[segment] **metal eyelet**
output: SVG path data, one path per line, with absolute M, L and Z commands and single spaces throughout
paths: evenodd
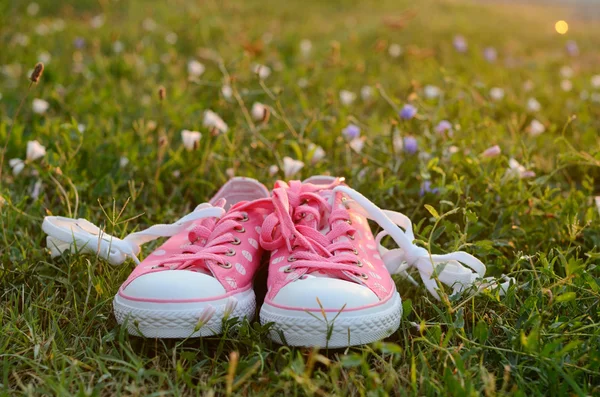
M 346 209 L 349 209 L 350 208 L 348 203 L 346 202 L 348 201 L 346 197 L 342 197 L 342 203 Z
M 300 214 L 300 218 L 306 218 L 307 214 L 304 212 Z
M 350 240 L 355 240 L 355 236 L 348 233 L 347 236 Z
M 223 268 L 225 269 L 229 269 L 233 266 L 232 265 L 231 263 L 227 261 L 227 262 L 223 263 L 225 264 L 219 263 L 218 265 Z
M 354 263 L 358 266 L 361 267 L 363 267 L 363 265 L 362 261 L 358 260 Z
M 298 259 L 292 256 L 289 256 L 287 259 L 288 262 L 294 262 Z
M 230 249 L 224 254 L 227 256 L 232 256 L 236 255 L 236 251 L 232 249 Z
M 242 213 L 242 219 L 241 217 L 240 222 L 246 222 L 250 219 L 249 218 L 247 213 Z
M 231 244 L 235 245 L 239 245 L 241 244 L 241 240 L 239 238 L 235 237 L 234 236 L 234 241 L 231 242 Z
M 369 278 L 367 274 L 363 273 L 361 273 L 360 277 L 366 280 L 367 279 Z
M 359 251 L 355 248 L 353 248 L 353 252 L 355 255 L 359 255 Z
M 245 232 L 245 228 L 243 227 L 236 227 L 238 226 L 234 227 L 234 231 L 238 232 L 239 233 L 243 233 Z
M 352 225 L 352 220 L 351 219 L 348 219 L 344 221 L 350 225 Z
M 293 272 L 294 269 L 290 268 L 292 267 L 288 267 L 282 272 L 286 273 L 290 273 Z

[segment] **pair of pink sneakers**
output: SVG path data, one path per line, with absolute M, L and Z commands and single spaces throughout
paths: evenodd
M 260 323 L 273 323 L 270 335 L 277 342 L 297 346 L 340 347 L 370 343 L 388 336 L 398 329 L 402 313 L 401 299 L 390 273 L 399 273 L 409 277 L 406 271 L 409 267 L 417 268 L 427 289 L 438 299 L 438 280 L 459 292 L 472 285 L 489 286 L 489 281 L 481 283 L 486 268 L 478 259 L 465 252 L 431 256 L 425 248 L 415 246 L 411 221 L 400 213 L 382 210 L 356 191 L 343 184 L 343 179 L 317 175 L 305 181 L 277 182 L 271 194 L 260 182 L 247 178 L 234 178 L 225 184 L 209 203 L 201 204 L 192 212 L 170 225 L 156 225 L 121 239 L 108 235 L 86 220 L 46 216 L 42 229 L 48 234 L 47 243 L 54 256 L 66 251 L 93 252 L 117 265 L 131 257 L 138 265 L 121 287 L 114 299 L 115 316 L 120 324 L 125 324 L 131 334 L 163 338 L 182 338 L 221 334 L 224 318 L 252 318 L 256 310 L 253 280 L 265 251 L 270 252 L 266 297 L 260 311 Z M 138 260 L 141 245 L 161 237 L 170 237 L 166 242 L 142 261 Z M 400 248 L 388 250 L 379 243 L 386 234 L 390 236 Z M 366 219 L 376 222 L 383 230 L 375 239 Z M 508 282 L 499 286 L 505 291 Z

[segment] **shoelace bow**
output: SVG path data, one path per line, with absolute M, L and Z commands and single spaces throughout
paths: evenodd
M 357 273 L 357 260 L 352 243 L 346 238 L 337 240 L 341 237 L 352 237 L 355 230 L 350 224 L 347 211 L 333 207 L 327 200 L 317 193 L 319 190 L 330 189 L 340 184 L 339 179 L 328 186 L 318 186 L 310 184 L 304 184 L 298 181 L 291 181 L 289 185 L 282 184 L 273 190 L 272 199 L 274 210 L 264 221 L 260 239 L 264 249 L 272 251 L 285 245 L 292 254 L 288 259 L 290 270 L 297 268 L 309 268 L 313 270 L 333 270 Z M 330 230 L 324 234 L 320 231 L 328 226 Z M 328 224 L 324 226 L 326 220 Z

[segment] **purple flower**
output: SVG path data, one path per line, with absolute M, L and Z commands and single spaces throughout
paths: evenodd
M 567 53 L 571 56 L 575 56 L 579 55 L 579 48 L 576 42 L 572 40 L 571 40 L 566 43 L 566 49 Z
M 405 152 L 409 154 L 415 154 L 418 150 L 418 143 L 415 137 L 409 136 L 404 138 L 404 143 L 403 147 Z
M 435 131 L 439 134 L 444 134 L 442 133 L 447 132 L 451 133 L 452 129 L 452 125 L 449 121 L 445 120 L 441 120 L 435 128 Z
M 404 119 L 405 120 L 409 120 L 413 118 L 417 113 L 417 109 L 413 106 L 409 104 L 406 104 L 402 109 L 399 114 L 400 118 Z
M 80 37 L 76 37 L 73 43 L 76 49 L 81 49 L 85 46 L 85 42 L 84 38 Z
M 432 188 L 431 185 L 431 181 L 428 180 L 423 182 L 420 188 L 420 193 L 419 193 L 421 197 L 425 195 L 426 193 L 430 193 L 435 194 L 439 193 L 439 188 Z
M 347 127 L 342 130 L 342 133 L 347 139 L 351 140 L 359 137 L 360 136 L 361 128 L 354 124 L 349 124 Z
M 457 52 L 464 53 L 468 50 L 468 45 L 466 39 L 461 35 L 456 35 L 453 40 L 453 44 Z
M 485 48 L 483 53 L 484 57 L 488 62 L 492 63 L 496 61 L 497 59 L 497 52 L 495 48 L 491 47 L 486 47 L 488 48 Z

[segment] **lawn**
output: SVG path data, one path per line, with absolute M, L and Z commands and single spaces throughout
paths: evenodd
M 543 6 L 497 5 L 487 2 L 382 0 L 377 2 L 341 1 L 196 1 L 88 0 L 64 2 L 0 1 L 0 151 L 6 145 L 0 183 L 0 393 L 8 395 L 418 395 L 600 395 L 600 202 L 594 201 L 600 190 L 600 24 L 580 12 Z M 107 232 L 119 237 L 156 223 L 170 223 L 207 200 L 232 175 L 255 177 L 270 187 L 292 171 L 285 157 L 305 163 L 294 179 L 320 174 L 340 176 L 382 208 L 403 212 L 412 219 L 419 244 L 438 254 L 463 248 L 486 263 L 489 276 L 508 275 L 516 280 L 505 297 L 485 290 L 436 300 L 421 286 L 396 278 L 405 309 L 400 329 L 384 342 L 343 350 L 288 348 L 269 341 L 267 324 L 229 321 L 225 335 L 184 341 L 134 338 L 116 324 L 111 299 L 132 269 L 133 261 L 116 267 L 92 255 L 50 257 L 40 223 L 46 214 L 82 217 L 106 227 Z M 38 84 L 28 79 L 38 60 L 46 65 Z M 206 125 L 206 109 L 217 113 L 226 125 Z M 201 140 L 183 143 L 182 130 L 200 131 Z M 563 18 L 570 24 L 567 34 L 558 34 L 554 23 Z M 256 279 L 256 290 L 265 292 L 264 271 Z M 408 103 L 417 110 L 415 118 L 403 119 Z

